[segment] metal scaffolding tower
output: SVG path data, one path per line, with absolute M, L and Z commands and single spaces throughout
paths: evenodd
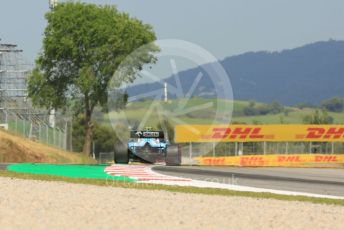
M 52 11 L 57 5 L 58 3 L 58 0 L 49 0 L 49 6 Z
M 17 49 L 17 46 L 12 44 L 0 44 L 0 108 L 3 110 L 11 110 L 22 109 L 27 107 L 27 77 L 32 66 L 26 62 L 22 55 L 22 50 Z
M 28 100 L 27 81 L 29 74 L 32 69 L 32 65 L 25 60 L 22 54 L 23 51 L 17 48 L 17 45 L 11 44 L 4 44 L 0 42 L 0 127 L 16 133 L 28 138 L 39 141 L 62 148 L 66 148 L 66 133 L 64 129 L 59 127 L 63 127 L 65 126 L 65 122 L 60 123 L 58 127 L 52 127 L 49 123 L 49 114 L 47 110 L 42 110 L 32 107 L 30 100 Z

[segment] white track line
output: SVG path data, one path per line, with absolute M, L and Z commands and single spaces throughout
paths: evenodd
M 156 173 L 151 170 L 151 166 L 121 165 L 113 165 L 105 168 L 105 172 L 113 176 L 123 176 L 131 178 L 138 180 L 139 183 L 144 183 L 142 182 L 148 183 L 157 182 L 161 183 L 170 181 L 175 182 L 187 182 L 192 181 L 191 179 L 169 176 L 161 174 Z
M 232 184 L 227 184 L 215 182 L 211 182 L 198 180 L 194 180 L 186 178 L 171 176 L 166 175 L 158 173 L 152 170 L 153 166 L 131 165 L 113 165 L 105 168 L 105 172 L 110 175 L 115 176 L 124 176 L 132 178 L 138 180 L 138 183 L 146 183 L 167 185 L 182 186 L 187 186 L 203 188 L 211 188 L 226 189 L 235 191 L 256 192 L 272 193 L 276 194 L 285 195 L 304 196 L 311 197 L 323 198 L 338 199 L 344 199 L 344 196 L 338 196 L 315 194 L 311 193 L 299 192 L 280 190 L 260 188 L 251 187 Z

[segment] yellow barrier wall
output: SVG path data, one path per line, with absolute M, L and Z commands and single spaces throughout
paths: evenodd
M 263 141 L 272 142 L 344 142 L 344 125 L 229 125 L 231 126 L 223 125 L 179 125 L 175 127 L 176 137 L 175 141 L 178 143 L 197 142 L 265 142 Z
M 324 166 L 336 164 L 344 164 L 344 155 L 335 155 L 313 154 L 296 154 L 292 155 L 252 155 L 242 156 L 220 157 L 198 157 L 193 159 L 198 161 L 199 165 L 237 166 L 242 167 L 271 167 L 275 166 L 284 167 L 305 167 Z

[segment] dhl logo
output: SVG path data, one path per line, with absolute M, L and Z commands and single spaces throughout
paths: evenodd
M 241 157 L 240 160 L 240 166 L 264 166 L 266 162 L 264 160 L 262 156 L 250 156 L 246 157 Z
M 315 162 L 336 162 L 338 161 L 337 156 L 315 156 Z
M 338 128 L 332 127 L 330 128 L 308 128 L 307 131 L 308 132 L 305 137 L 305 138 L 310 139 L 340 139 L 344 137 L 344 128 Z
M 177 126 L 176 131 L 176 140 L 178 143 L 195 142 L 203 143 L 204 142 L 260 142 L 264 141 L 269 142 L 298 142 L 319 141 L 330 142 L 328 141 L 337 142 L 344 142 L 344 125 L 231 125 L 227 126 L 223 125 L 210 126 L 204 125 L 195 125 L 193 126 Z
M 204 158 L 206 159 L 202 159 L 203 163 L 203 165 L 225 165 L 225 158 Z
M 212 133 L 213 131 L 211 138 L 214 139 L 244 139 L 248 138 L 253 139 L 260 139 L 266 137 L 262 134 L 261 133 L 261 128 L 257 127 L 258 128 L 244 127 L 246 128 L 238 127 L 233 129 L 229 128 L 213 128 Z
M 299 156 L 277 156 L 277 162 L 302 162 L 301 157 Z

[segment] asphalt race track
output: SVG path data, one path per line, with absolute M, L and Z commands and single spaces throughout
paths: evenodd
M 153 171 L 161 174 L 198 180 L 228 184 L 232 184 L 252 187 L 279 190 L 298 192 L 302 192 L 325 195 L 340 196 L 344 196 L 344 169 L 316 168 L 250 168 L 199 166 L 154 166 Z M 0 170 L 6 170 L 9 164 L 2 163 L 0 166 Z
M 0 164 L 0 170 L 7 170 L 7 166 L 11 164 L 1 163 Z
M 344 196 L 344 169 L 312 168 L 248 168 L 226 167 L 206 167 L 188 166 L 178 167 L 154 166 L 153 170 L 162 174 L 187 178 L 221 183 L 232 184 L 254 187 L 281 190 L 312 193 L 325 195 Z

